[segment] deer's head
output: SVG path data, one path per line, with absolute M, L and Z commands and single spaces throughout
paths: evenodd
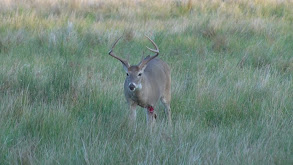
M 149 37 L 145 35 L 151 42 L 155 47 L 157 49 L 152 49 L 148 47 L 147 48 L 151 51 L 155 53 L 155 55 L 151 56 L 147 56 L 146 58 L 142 59 L 140 63 L 136 65 L 129 65 L 128 61 L 114 55 L 113 50 L 117 43 L 120 39 L 121 37 L 116 40 L 113 45 L 110 51 L 109 50 L 109 55 L 117 59 L 121 62 L 126 73 L 126 82 L 130 91 L 135 91 L 137 88 L 138 90 L 142 88 L 142 84 L 141 83 L 145 76 L 144 71 L 147 65 L 151 60 L 155 58 L 159 55 L 159 51 L 158 47 Z

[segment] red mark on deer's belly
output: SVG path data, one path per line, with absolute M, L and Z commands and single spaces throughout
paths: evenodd
M 153 114 L 154 110 L 155 109 L 151 106 L 150 106 L 147 108 L 149 113 Z

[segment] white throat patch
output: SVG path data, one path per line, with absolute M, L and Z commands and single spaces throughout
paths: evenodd
M 139 84 L 138 84 L 137 88 L 140 89 L 142 89 L 142 87 L 141 83 Z

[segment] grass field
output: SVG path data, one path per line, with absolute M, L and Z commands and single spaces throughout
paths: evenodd
M 0 164 L 161 164 L 293 164 L 293 5 L 291 1 L 273 0 L 202 0 L 132 0 L 121 1 L 117 0 L 1 0 L 0 5 Z M 159 57 L 168 63 L 172 69 L 172 128 L 168 128 L 162 104 L 157 104 L 156 111 L 159 117 L 152 132 L 146 127 L 146 114 L 142 108 L 137 109 L 138 117 L 136 127 L 132 127 L 127 124 L 128 108 L 123 92 L 125 73 L 120 62 L 106 54 L 117 37 L 124 36 L 115 49 L 117 55 L 130 60 L 130 64 L 137 64 L 142 56 L 150 53 L 144 46 L 152 46 L 143 34 L 148 34 L 158 45 L 161 53 Z

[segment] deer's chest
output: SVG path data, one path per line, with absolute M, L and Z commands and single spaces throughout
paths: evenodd
M 129 95 L 131 100 L 138 104 L 139 106 L 144 107 L 144 108 L 149 106 L 147 99 L 148 98 L 146 98 L 142 95 L 140 93 L 136 93 L 134 92 Z

